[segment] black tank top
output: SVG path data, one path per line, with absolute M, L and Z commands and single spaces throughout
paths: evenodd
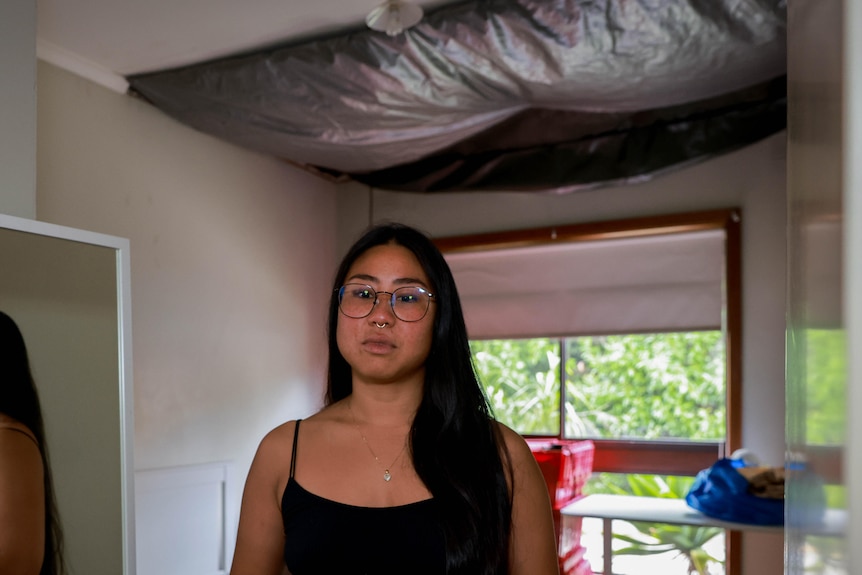
M 445 573 L 445 544 L 435 501 L 431 499 L 394 507 L 377 508 L 348 505 L 323 498 L 304 489 L 294 478 L 296 462 L 299 424 L 297 420 L 294 438 L 290 474 L 282 499 L 282 512 L 285 537 L 284 559 L 291 575 L 441 575 Z

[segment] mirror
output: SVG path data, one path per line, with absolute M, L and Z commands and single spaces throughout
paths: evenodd
M 43 410 L 50 461 L 53 472 L 57 502 L 65 540 L 65 558 L 71 575 L 134 575 L 133 410 L 132 400 L 128 240 L 0 214 L 0 308 L 14 319 L 23 333 Z

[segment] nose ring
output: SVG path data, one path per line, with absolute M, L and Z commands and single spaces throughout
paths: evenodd
M 388 324 L 388 322 L 380 323 L 375 322 L 376 327 L 381 328 L 381 329 L 386 327 Z

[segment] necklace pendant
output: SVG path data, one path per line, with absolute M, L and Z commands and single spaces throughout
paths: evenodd
M 389 482 L 391 479 L 391 475 L 389 470 L 387 468 L 384 472 L 383 477 L 386 482 Z

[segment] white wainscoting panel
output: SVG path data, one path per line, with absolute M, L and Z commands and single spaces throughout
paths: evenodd
M 226 502 L 232 479 L 232 463 L 218 463 L 136 471 L 135 480 L 136 516 L 136 551 L 137 575 L 226 575 L 230 566 L 232 548 L 228 542 L 228 519 L 234 515 Z

